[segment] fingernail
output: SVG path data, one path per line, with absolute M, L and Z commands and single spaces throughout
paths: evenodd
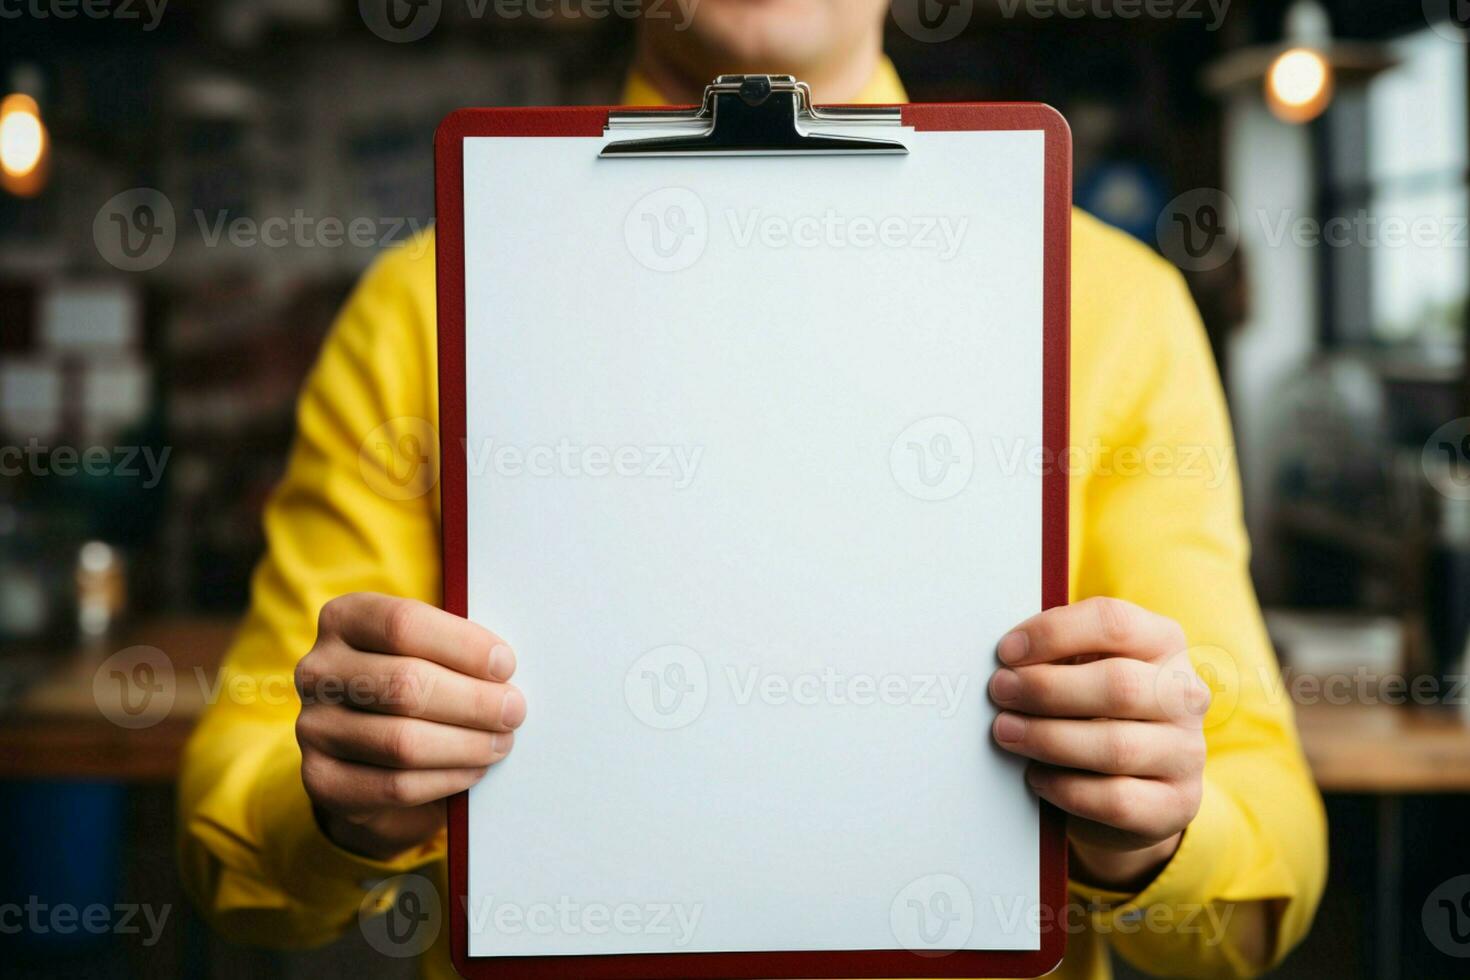
M 1005 635 L 997 646 L 997 655 L 1002 662 L 1014 664 L 1020 661 L 1026 656 L 1029 646 L 1029 639 L 1025 633 L 1018 630 Z
M 1022 683 L 1018 673 L 1005 667 L 996 671 L 992 677 L 991 684 L 991 693 L 994 700 L 1004 703 L 1015 700 L 1020 694 Z
M 503 680 L 509 678 L 514 672 L 515 657 L 512 650 L 506 644 L 495 644 L 490 653 L 490 669 L 493 677 Z
M 524 721 L 526 714 L 526 703 L 523 695 L 517 689 L 511 689 L 506 693 L 502 705 L 502 713 L 501 724 L 508 728 L 516 728 Z
M 504 732 L 498 732 L 492 734 L 492 751 L 498 755 L 503 755 L 508 752 L 512 742 L 512 734 Z
M 1021 741 L 1024 737 L 1026 729 L 1026 724 L 1024 720 L 1015 714 L 1003 713 L 997 717 L 994 728 L 997 739 L 1003 742 L 1015 743 Z

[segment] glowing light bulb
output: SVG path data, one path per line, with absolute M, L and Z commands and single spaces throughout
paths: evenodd
M 46 135 L 36 103 L 29 96 L 14 94 L 0 102 L 0 167 L 11 177 L 24 177 L 37 168 L 45 149 Z
M 1304 123 L 1317 117 L 1326 109 L 1333 95 L 1333 71 L 1321 54 L 1308 48 L 1294 48 L 1279 55 L 1272 64 L 1266 76 L 1266 98 L 1271 111 L 1282 120 L 1293 123 Z
M 44 184 L 48 146 L 48 135 L 34 99 L 27 95 L 17 93 L 0 100 L 0 186 L 20 196 L 30 196 L 38 192 Z

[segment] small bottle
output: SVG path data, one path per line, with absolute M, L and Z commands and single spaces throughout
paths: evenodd
M 76 573 L 78 628 L 83 639 L 100 639 L 108 634 L 122 611 L 126 600 L 126 583 L 121 559 L 115 549 L 101 541 L 88 541 L 79 549 Z

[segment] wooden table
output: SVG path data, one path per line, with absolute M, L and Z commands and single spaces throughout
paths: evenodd
M 1376 841 L 1372 851 L 1376 865 L 1375 926 L 1371 944 L 1378 980 L 1399 980 L 1402 946 L 1399 913 L 1405 893 L 1403 796 L 1470 792 L 1470 726 L 1457 710 L 1385 705 L 1342 705 L 1310 704 L 1295 708 L 1303 746 L 1317 782 L 1324 793 L 1369 794 L 1376 799 Z
M 218 668 L 238 622 L 235 618 L 169 617 L 140 621 L 103 646 L 57 656 L 55 668 L 29 689 L 0 719 L 0 779 L 78 779 L 119 781 L 129 783 L 166 783 L 175 780 L 184 743 L 212 694 Z M 144 661 L 155 668 L 147 677 L 173 694 L 167 713 L 124 720 L 142 727 L 130 728 L 117 723 L 119 690 L 110 675 L 114 669 L 128 674 Z
M 1324 792 L 1404 795 L 1470 792 L 1470 725 L 1462 714 L 1449 710 L 1380 705 L 1335 705 L 1316 704 L 1296 706 L 1298 726 L 1305 752 L 1319 786 Z

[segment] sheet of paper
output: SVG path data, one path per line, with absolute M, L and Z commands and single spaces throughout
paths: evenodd
M 912 149 L 908 156 L 599 160 L 600 139 L 471 138 L 464 141 L 469 613 L 515 646 L 530 711 L 511 756 L 470 793 L 469 948 L 471 956 L 697 951 L 1038 948 L 1039 815 L 1016 763 L 992 746 L 986 684 L 1002 632 L 1041 607 L 1043 136 L 1040 132 L 929 133 L 894 130 Z

